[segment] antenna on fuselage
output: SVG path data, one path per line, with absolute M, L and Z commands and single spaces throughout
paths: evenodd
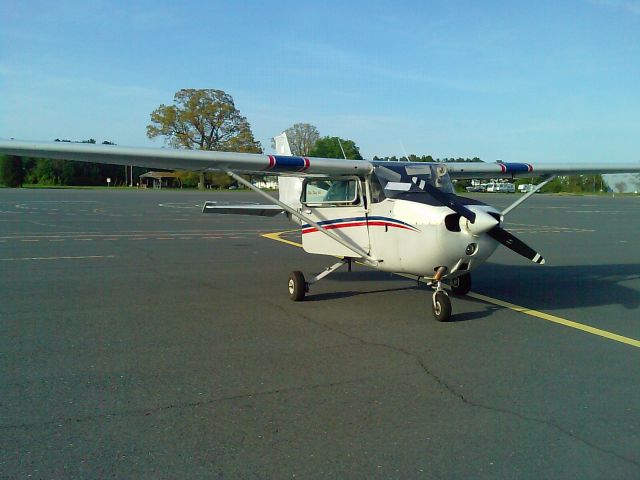
M 402 142 L 400 142 L 401 147 L 405 157 L 406 161 L 409 162 L 410 160 L 407 153 L 405 148 Z
M 344 159 L 347 160 L 347 158 L 344 150 L 339 137 L 338 138 L 337 137 L 338 141 L 338 142 L 343 155 Z

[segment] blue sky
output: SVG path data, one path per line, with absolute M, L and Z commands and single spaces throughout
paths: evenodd
M 354 140 L 365 157 L 403 154 L 403 150 L 440 157 L 478 156 L 487 161 L 640 161 L 640 0 L 512 1 L 449 1 L 393 2 L 217 1 L 50 1 L 2 0 L 0 14 L 0 137 L 38 140 L 95 138 L 130 146 L 162 146 L 162 140 L 150 141 L 145 134 L 150 112 L 162 103 L 169 104 L 180 88 L 217 88 L 230 93 L 265 149 L 270 150 L 269 138 L 297 122 L 316 124 L 322 135 L 336 135 Z

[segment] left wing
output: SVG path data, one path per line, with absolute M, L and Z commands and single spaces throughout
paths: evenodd
M 230 170 L 240 173 L 263 173 L 273 175 L 287 174 L 292 175 L 318 174 L 331 175 L 366 175 L 372 171 L 372 165 L 369 161 L 356 160 L 313 158 L 294 156 L 191 150 L 139 148 L 62 142 L 39 143 L 35 142 L 10 141 L 0 141 L 0 153 L 12 155 L 123 165 L 133 165 L 154 168 L 188 170 L 193 171 Z

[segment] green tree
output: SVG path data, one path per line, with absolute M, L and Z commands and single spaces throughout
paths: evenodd
M 23 185 L 25 178 L 25 173 L 21 157 L 10 155 L 8 156 L 4 156 L 0 158 L 0 183 L 2 183 L 8 187 L 15 188 Z
M 614 184 L 615 187 L 618 192 L 619 193 L 623 193 L 626 191 L 627 187 L 627 183 L 623 181 L 620 181 Z
M 285 130 L 292 154 L 300 156 L 309 156 L 320 136 L 317 128 L 311 124 L 305 123 L 297 123 Z
M 261 153 L 262 149 L 260 143 L 254 139 L 249 123 L 235 106 L 233 99 L 230 95 L 221 90 L 207 89 L 183 89 L 175 93 L 173 105 L 161 105 L 151 113 L 151 122 L 147 127 L 147 137 L 152 138 L 159 136 L 165 136 L 165 142 L 176 148 Z
M 328 136 L 318 139 L 313 149 L 309 152 L 309 156 L 323 158 L 344 158 L 342 150 L 343 148 L 347 159 L 362 160 L 359 150 L 354 141 L 342 139 L 338 137 L 331 137 Z M 342 149 L 340 147 L 342 144 Z

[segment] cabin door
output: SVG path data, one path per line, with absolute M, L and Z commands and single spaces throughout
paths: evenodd
M 369 253 L 370 245 L 366 204 L 363 193 L 364 183 L 357 177 L 340 177 L 332 178 L 322 177 L 306 179 L 303 185 L 302 200 L 302 213 L 324 228 L 330 230 L 340 237 L 355 244 L 365 251 Z M 357 254 L 328 236 L 309 224 L 302 224 L 302 242 L 304 250 L 311 253 L 350 257 L 358 256 Z

